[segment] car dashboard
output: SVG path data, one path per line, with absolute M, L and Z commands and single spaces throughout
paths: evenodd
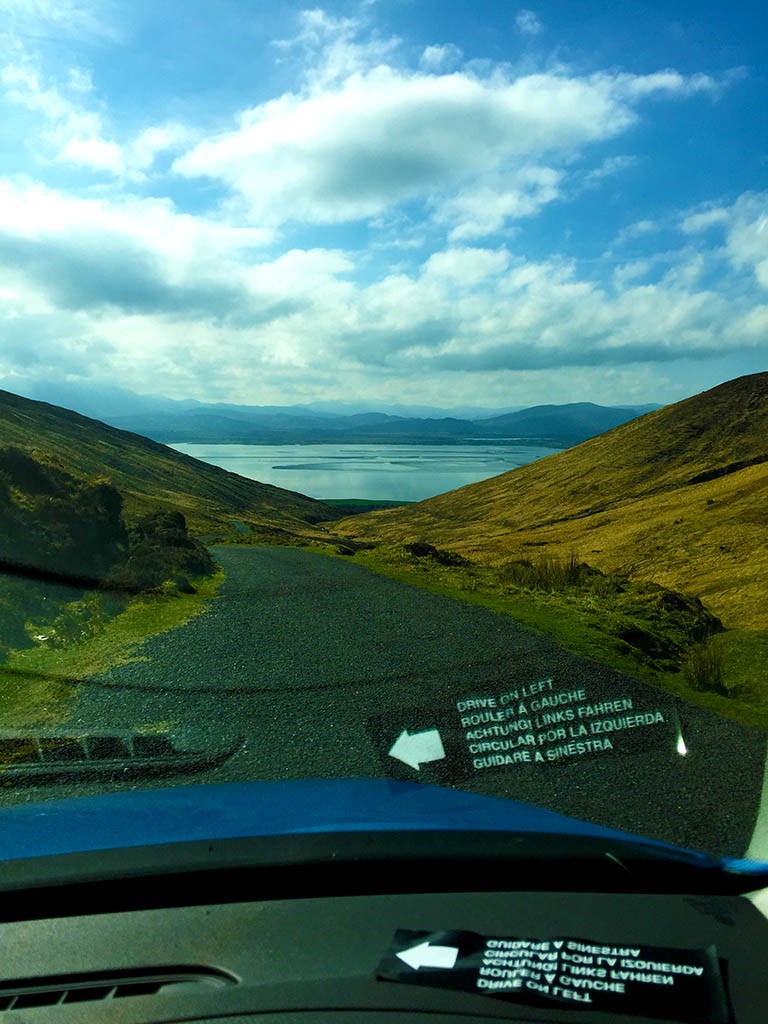
M 723 879 L 681 864 L 632 865 L 615 846 L 597 861 L 580 854 L 578 841 L 566 851 L 543 838 L 519 856 L 500 835 L 418 835 L 352 834 L 183 844 L 5 862 L 3 878 L 0 1019 L 9 1023 L 255 1021 L 263 1024 L 328 1024 L 345 1020 L 362 1024 L 495 1021 L 675 1021 L 764 1024 L 768 1017 L 768 923 L 746 878 Z

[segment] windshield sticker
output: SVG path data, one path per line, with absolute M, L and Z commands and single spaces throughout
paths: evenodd
M 677 1020 L 692 1024 L 728 1024 L 732 1020 L 718 959 L 714 946 L 707 949 L 680 949 L 620 943 L 614 944 L 567 937 L 540 939 L 486 936 L 465 930 L 435 932 L 398 930 L 375 972 L 378 980 L 457 990 L 539 1006 L 573 1008 Z
M 547 677 L 497 692 L 462 696 L 446 709 L 412 709 L 368 719 L 368 729 L 382 754 L 389 775 L 393 769 L 411 777 L 427 764 L 436 773 L 453 779 L 492 769 L 549 768 L 616 753 L 641 753 L 657 747 L 679 752 L 686 750 L 674 704 L 653 691 L 604 695 L 592 694 L 585 685 L 569 686 Z

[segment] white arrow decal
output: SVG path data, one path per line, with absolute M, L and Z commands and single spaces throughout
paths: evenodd
M 431 729 L 419 733 L 409 734 L 407 730 L 403 730 L 389 752 L 389 756 L 400 760 L 418 771 L 421 764 L 445 758 L 445 753 L 439 730 Z
M 459 952 L 458 948 L 442 946 L 432 946 L 426 941 L 414 947 L 396 954 L 399 958 L 412 968 L 417 970 L 422 967 L 449 969 L 454 968 Z

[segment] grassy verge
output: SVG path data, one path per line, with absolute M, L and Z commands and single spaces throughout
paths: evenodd
M 61 681 L 90 677 L 117 665 L 137 660 L 137 648 L 145 639 L 181 625 L 204 610 L 207 604 L 215 595 L 224 578 L 223 570 L 219 570 L 214 575 L 194 580 L 195 592 L 190 594 L 173 591 L 145 595 L 132 599 L 125 610 L 105 624 L 97 634 L 82 642 L 55 649 L 42 646 L 13 653 L 0 668 L 0 723 L 6 726 L 62 722 L 67 716 L 67 700 L 73 695 L 72 687 Z
M 452 565 L 450 553 L 442 563 L 433 557 L 413 557 L 400 545 L 382 545 L 344 556 L 376 573 L 509 616 L 525 627 L 549 636 L 565 649 L 706 708 L 724 718 L 768 730 L 768 634 L 731 629 L 713 636 L 691 636 L 692 623 L 680 596 L 656 587 L 598 574 L 575 580 L 567 562 L 561 566 L 541 565 L 535 573 L 518 563 L 505 570 L 456 560 Z M 639 632 L 651 647 L 641 650 L 621 637 L 633 640 Z M 702 675 L 691 670 L 692 654 L 702 654 Z M 706 674 L 713 660 L 719 667 L 719 679 Z M 333 549 L 323 548 L 322 553 L 334 555 Z

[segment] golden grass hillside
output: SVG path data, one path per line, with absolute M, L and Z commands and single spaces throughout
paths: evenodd
M 512 471 L 408 507 L 372 513 L 333 523 L 334 532 L 363 541 L 409 542 L 420 539 L 491 565 L 536 554 L 572 555 L 607 572 L 619 570 L 635 579 L 652 581 L 696 595 L 729 626 L 768 630 L 768 372 L 743 377 L 681 402 L 650 413 L 572 448 Z
M 283 535 L 324 536 L 310 525 L 333 516 L 332 508 L 300 494 L 253 481 L 199 461 L 138 435 L 123 431 L 56 406 L 26 399 L 0 390 L 0 448 L 8 446 L 19 448 L 42 462 L 91 481 L 102 480 L 115 486 L 123 495 L 128 519 L 150 512 L 176 510 L 184 514 L 191 530 L 198 534 L 226 535 L 228 530 L 243 539 L 252 531 L 255 537 L 278 539 Z

